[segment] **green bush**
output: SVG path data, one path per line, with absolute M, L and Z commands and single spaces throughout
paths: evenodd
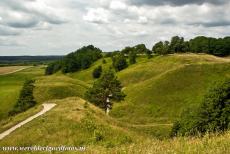
M 100 77 L 102 73 L 102 66 L 98 66 L 98 67 L 94 69 L 92 74 L 93 76 L 93 78 L 100 78 Z
M 204 134 L 208 132 L 221 132 L 225 131 L 229 129 L 230 123 L 230 79 L 227 79 L 227 80 L 216 83 L 215 84 L 208 92 L 204 97 L 202 104 L 196 109 L 192 109 L 188 110 L 181 115 L 181 119 L 180 120 L 175 122 L 173 127 L 172 130 L 172 134 L 173 136 L 178 135 L 196 135 L 200 134 L 200 135 Z
M 33 92 L 35 80 L 27 80 L 24 84 L 22 90 L 21 90 L 19 98 L 17 102 L 14 107 L 9 113 L 10 116 L 17 114 L 21 112 L 23 112 L 32 107 L 36 105 L 36 102 L 33 96 Z
M 116 71 L 120 71 L 128 67 L 128 64 L 124 55 L 125 54 L 121 54 L 121 53 L 117 55 L 112 57 L 113 64 L 113 68 L 114 67 Z

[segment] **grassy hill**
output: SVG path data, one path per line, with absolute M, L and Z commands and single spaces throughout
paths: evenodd
M 230 139 L 229 131 L 227 134 L 206 136 L 203 138 L 192 138 L 186 137 L 182 138 L 168 139 L 167 137 L 173 122 L 177 119 L 181 112 L 187 108 L 197 106 L 201 101 L 208 88 L 215 82 L 225 77 L 230 77 L 230 60 L 226 58 L 218 58 L 214 56 L 207 55 L 187 54 L 173 54 L 175 55 L 159 56 L 148 59 L 144 56 L 138 57 L 136 64 L 130 66 L 122 71 L 117 73 L 118 77 L 124 86 L 124 91 L 127 96 L 123 102 L 115 104 L 111 112 L 110 117 L 106 116 L 103 111 L 91 104 L 85 103 L 84 94 L 87 88 L 91 86 L 94 80 L 92 76 L 93 69 L 102 64 L 103 70 L 108 69 L 112 64 L 111 58 L 106 58 L 106 62 L 104 65 L 100 59 L 89 68 L 75 73 L 71 73 L 64 75 L 59 72 L 50 76 L 41 76 L 37 75 L 35 69 L 31 70 L 32 74 L 38 76 L 36 81 L 34 95 L 36 101 L 40 104 L 44 102 L 57 103 L 56 107 L 43 116 L 22 127 L 0 142 L 0 146 L 6 146 L 13 145 L 17 146 L 44 145 L 55 146 L 59 145 L 82 146 L 86 146 L 90 152 L 97 153 L 115 152 L 120 153 L 198 153 L 229 153 Z M 10 123 L 19 121 L 25 117 L 22 113 L 13 118 Z M 26 115 L 32 114 L 36 110 L 30 110 Z M 10 81 L 10 77 L 4 80 Z M 155 138 L 158 136 L 161 140 Z M 8 126 L 6 120 L 5 125 Z M 0 127 L 1 130 L 5 129 Z
M 116 121 L 111 118 L 106 116 L 101 110 L 94 106 L 90 104 L 85 104 L 85 100 L 75 97 L 58 100 L 54 100 L 49 102 L 58 104 L 55 108 L 43 116 L 33 121 L 22 128 L 13 133 L 2 141 L 0 141 L 0 146 L 8 146 L 12 145 L 19 146 L 27 146 L 34 145 L 47 146 L 45 145 L 53 146 L 66 145 L 79 146 L 88 145 L 108 147 L 112 147 L 132 142 L 135 135 L 131 135 L 131 132 L 127 131 L 127 130 L 116 125 Z

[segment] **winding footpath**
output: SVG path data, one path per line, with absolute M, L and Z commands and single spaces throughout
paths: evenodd
M 43 108 L 44 106 L 43 110 L 36 114 L 30 117 L 14 126 L 0 134 L 0 140 L 2 140 L 2 139 L 10 134 L 17 129 L 21 127 L 27 123 L 40 116 L 44 114 L 48 111 L 52 109 L 52 108 L 56 106 L 56 104 L 43 104 Z

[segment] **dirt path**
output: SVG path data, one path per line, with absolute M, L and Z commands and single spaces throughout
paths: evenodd
M 34 66 L 27 66 L 29 67 L 25 67 L 11 72 L 5 73 L 0 74 L 0 76 L 5 75 L 13 74 L 14 73 L 27 69 L 32 67 Z
M 19 128 L 27 123 L 40 116 L 44 114 L 48 111 L 52 109 L 52 108 L 56 106 L 56 104 L 43 104 L 43 108 L 44 106 L 43 110 L 36 114 L 30 117 L 16 125 L 7 130 L 0 134 L 0 140 L 1 140 L 5 137 L 10 134 L 18 128 Z

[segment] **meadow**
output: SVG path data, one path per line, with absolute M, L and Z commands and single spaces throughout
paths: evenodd
M 95 80 L 92 76 L 92 71 L 101 64 L 103 70 L 109 69 L 112 63 L 111 58 L 105 58 L 106 63 L 103 63 L 101 59 L 94 63 L 90 68 L 74 73 L 62 74 L 60 71 L 53 75 L 47 76 L 43 76 L 44 72 L 44 67 L 34 67 L 10 75 L 0 76 L 0 92 L 6 93 L 5 96 L 0 93 L 1 105 L 6 108 L 2 112 L 2 117 L 4 117 L 6 109 L 10 109 L 17 98 L 19 92 L 23 82 L 27 78 L 36 78 L 34 96 L 38 104 L 35 108 L 19 114 L 9 120 L 1 121 L 0 131 L 2 131 L 32 114 L 40 110 L 40 104 L 45 103 L 55 103 L 58 105 L 46 114 L 29 123 L 17 130 L 0 142 L 0 146 L 33 146 L 31 145 L 50 146 L 66 145 L 73 146 L 86 146 L 86 153 L 189 153 L 230 153 L 230 137 L 229 132 L 221 134 L 208 134 L 203 137 L 180 137 L 170 138 L 169 135 L 173 122 L 177 119 L 183 110 L 197 106 L 201 102 L 204 95 L 214 82 L 226 77 L 230 77 L 230 60 L 227 58 L 218 58 L 214 56 L 202 54 L 173 54 L 175 55 L 159 56 L 148 59 L 143 56 L 139 56 L 136 63 L 121 71 L 117 72 L 117 76 L 124 86 L 123 90 L 127 96 L 123 102 L 115 103 L 109 117 L 102 110 L 90 103 L 84 100 L 84 93 L 92 84 Z M 9 89 L 7 94 L 4 89 Z M 9 97 L 14 93 L 14 97 Z

